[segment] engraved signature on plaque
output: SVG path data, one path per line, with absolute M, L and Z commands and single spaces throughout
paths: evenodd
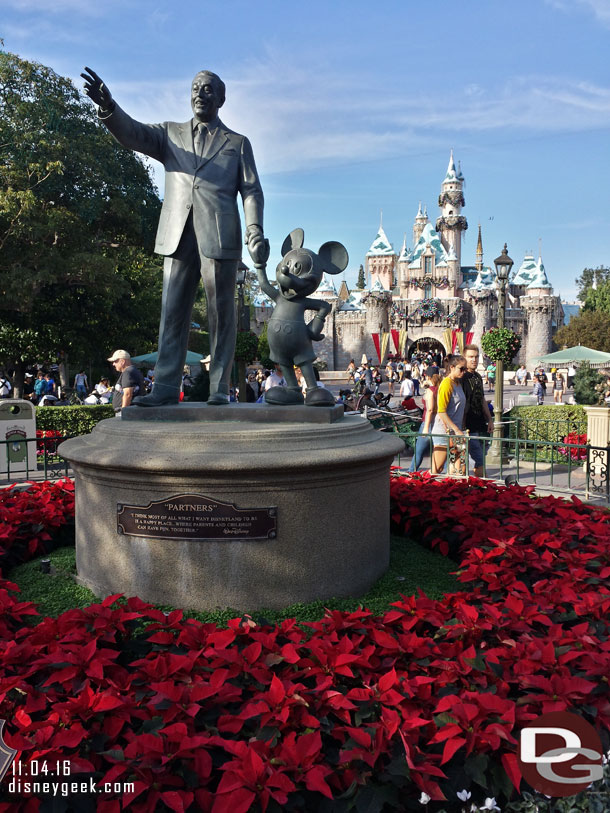
M 196 494 L 182 494 L 151 502 L 145 506 L 117 504 L 117 534 L 152 538 L 213 541 L 229 539 L 240 540 L 274 539 L 277 533 L 277 511 L 276 507 L 262 508 L 240 508 L 233 504 Z

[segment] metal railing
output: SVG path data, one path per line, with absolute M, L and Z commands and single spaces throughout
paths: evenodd
M 585 442 L 569 442 L 563 439 L 571 434 L 586 436 L 586 425 L 569 419 L 565 421 L 565 435 L 561 436 L 563 429 L 558 429 L 556 422 L 540 420 L 540 426 L 530 427 L 524 438 L 518 435 L 519 422 L 514 419 L 502 422 L 503 436 L 499 438 L 435 433 L 434 438 L 446 440 L 448 452 L 442 476 L 467 477 L 474 475 L 474 464 L 470 455 L 470 445 L 473 441 L 482 442 L 484 451 L 482 477 L 500 482 L 533 485 L 537 491 L 569 496 L 575 495 L 585 500 L 598 502 L 610 505 L 610 446 L 594 446 Z M 380 431 L 392 431 L 405 441 L 407 449 L 397 457 L 397 464 L 400 468 L 404 459 L 412 460 L 411 449 L 415 455 L 417 439 L 426 446 L 424 456 L 429 462 L 418 470 L 430 469 L 434 442 L 432 435 L 422 435 L 411 425 L 400 425 L 400 415 L 382 410 L 375 410 L 375 417 L 382 413 L 387 424 Z M 543 426 L 546 422 L 554 426 Z
M 35 479 L 59 479 L 69 475 L 69 463 L 60 456 L 57 451 L 57 446 L 71 436 L 67 435 L 59 437 L 20 438 L 16 440 L 0 440 L 0 483 L 9 483 Z M 35 451 L 35 463 L 32 462 L 32 444 Z

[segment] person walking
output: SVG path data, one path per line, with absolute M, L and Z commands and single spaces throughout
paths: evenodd
M 563 404 L 563 396 L 566 390 L 566 385 L 565 380 L 562 373 L 556 371 L 555 377 L 553 383 L 553 388 L 554 402 L 559 404 Z
M 78 372 L 75 377 L 74 382 L 74 388 L 78 396 L 83 400 L 87 397 L 89 384 L 88 383 L 87 376 L 84 369 Z
M 385 372 L 388 383 L 388 394 L 392 397 L 394 396 L 394 392 L 395 380 L 394 381 L 395 371 L 394 366 L 392 362 L 388 361 L 385 368 Z
M 400 396 L 403 400 L 413 396 L 415 391 L 413 380 L 412 380 L 410 371 L 405 370 L 403 373 L 403 376 L 400 387 Z
M 469 432 L 468 453 L 475 463 L 474 476 L 481 478 L 484 474 L 484 463 L 486 451 L 486 442 L 482 439 L 493 432 L 494 424 L 486 399 L 482 377 L 477 371 L 479 359 L 479 348 L 473 344 L 467 344 L 463 350 L 467 368 L 462 380 L 462 384 L 466 398 L 464 428 Z
M 409 470 L 409 472 L 414 472 L 418 470 L 422 463 L 425 455 L 431 451 L 430 432 L 435 420 L 437 408 L 437 393 L 440 380 L 440 376 L 434 372 L 434 368 L 429 368 L 425 371 L 424 378 L 424 410 L 418 436 L 416 440 L 414 453 Z
M 543 405 L 544 401 L 545 391 L 541 376 L 537 375 L 534 380 L 533 395 L 536 396 L 538 405 Z
M 496 367 L 494 362 L 490 362 L 486 369 L 486 376 L 488 387 L 488 392 L 494 392 L 496 373 Z
M 421 374 L 420 367 L 419 363 L 417 359 L 413 359 L 412 363 L 411 376 L 414 386 L 415 396 L 420 396 L 420 384 Z
M 448 373 L 438 386 L 437 403 L 437 411 L 432 430 L 433 449 L 432 468 L 432 474 L 441 474 L 446 461 L 448 449 L 452 449 L 453 462 L 454 466 L 459 466 L 461 457 L 461 451 L 452 438 L 447 435 L 464 436 L 463 427 L 466 398 L 461 382 L 467 367 L 465 358 L 459 354 L 451 358 L 448 367 Z

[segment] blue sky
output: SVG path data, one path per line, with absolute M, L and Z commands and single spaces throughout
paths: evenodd
M 510 254 L 518 265 L 528 249 L 537 253 L 540 239 L 543 259 L 554 290 L 570 300 L 576 293 L 575 279 L 586 266 L 610 265 L 610 149 L 610 0 L 467 0 L 447 2 L 308 0 L 307 4 L 282 0 L 164 3 L 144 0 L 0 0 L 0 33 L 6 49 L 47 65 L 77 81 L 84 64 L 101 74 L 119 103 L 132 115 L 145 121 L 186 120 L 190 117 L 189 86 L 195 72 L 206 67 L 218 72 L 227 84 L 227 101 L 220 115 L 229 127 L 250 136 L 266 198 L 265 225 L 275 263 L 284 236 L 296 226 L 304 227 L 307 247 L 315 248 L 330 238 L 344 243 L 350 254 L 347 283 L 354 284 L 357 270 L 375 236 L 382 211 L 384 229 L 398 251 L 406 231 L 408 245 L 419 200 L 426 204 L 432 221 L 438 216 L 437 199 L 452 147 L 466 177 L 464 213 L 469 221 L 462 252 L 463 263 L 474 264 L 478 222 L 482 224 L 485 261 L 490 264 L 507 241 Z M 161 189 L 163 173 L 154 167 Z

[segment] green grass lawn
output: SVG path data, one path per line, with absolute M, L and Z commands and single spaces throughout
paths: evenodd
M 364 607 L 379 615 L 387 611 L 391 603 L 400 599 L 401 594 L 414 595 L 420 588 L 432 599 L 461 589 L 456 577 L 450 574 L 457 569 L 456 563 L 419 545 L 411 540 L 400 537 L 392 537 L 390 566 L 386 574 L 376 582 L 366 594 L 358 598 L 339 598 L 292 605 L 281 610 L 262 610 L 250 613 L 254 619 L 275 622 L 288 618 L 295 618 L 300 621 L 316 621 L 323 616 L 326 608 L 349 611 Z M 41 615 L 56 616 L 68 609 L 85 606 L 98 600 L 90 590 L 77 584 L 73 578 L 76 572 L 74 547 L 57 549 L 44 558 L 50 558 L 52 574 L 43 574 L 40 569 L 40 558 L 14 568 L 9 577 L 20 586 L 22 600 L 37 603 Z M 248 607 L 207 612 L 186 612 L 185 615 L 207 622 L 213 621 L 220 624 L 248 612 Z

